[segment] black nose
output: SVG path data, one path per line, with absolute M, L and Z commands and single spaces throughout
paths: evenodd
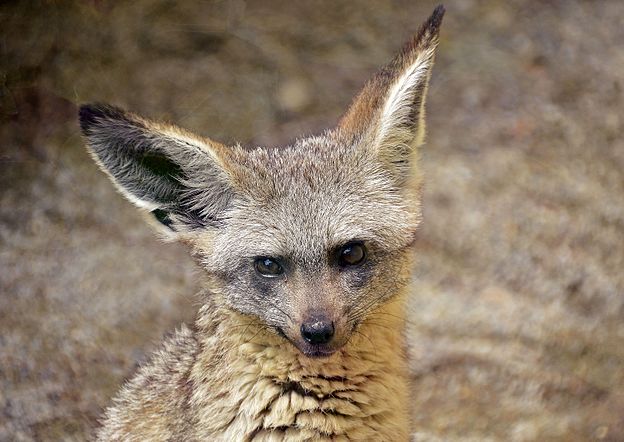
M 331 340 L 334 334 L 334 327 L 333 322 L 322 319 L 313 319 L 302 324 L 300 331 L 304 340 L 311 344 L 326 344 Z

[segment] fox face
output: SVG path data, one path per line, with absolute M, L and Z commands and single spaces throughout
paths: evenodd
M 222 228 L 213 235 L 196 237 L 195 247 L 203 267 L 220 277 L 218 283 L 229 307 L 258 318 L 309 356 L 328 355 L 344 345 L 366 314 L 393 295 L 406 276 L 403 268 L 406 251 L 413 239 L 419 212 L 408 206 L 401 196 L 401 189 L 371 151 L 326 137 L 303 140 L 290 147 L 243 152 L 235 163 L 244 170 L 238 180 L 236 201 L 232 201 Z
M 286 147 L 258 147 L 226 146 L 167 124 L 157 123 L 111 106 L 95 104 L 80 107 L 81 127 L 93 157 L 127 199 L 152 215 L 167 237 L 187 243 L 194 257 L 208 275 L 210 292 L 216 304 L 246 316 L 310 357 L 326 357 L 341 349 L 374 311 L 404 290 L 409 280 L 414 239 L 421 215 L 420 203 L 421 181 L 416 152 L 424 137 L 424 105 L 443 9 L 439 7 L 416 35 L 393 60 L 368 82 L 336 127 L 318 136 L 301 139 Z

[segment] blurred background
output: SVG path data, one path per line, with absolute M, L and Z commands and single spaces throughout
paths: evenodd
M 161 244 L 135 209 L 121 198 L 87 155 L 77 129 L 77 103 L 107 101 L 156 119 L 165 119 L 222 142 L 252 145 L 281 145 L 334 124 L 366 79 L 398 49 L 432 11 L 434 1 L 148 1 L 116 2 L 94 1 L 4 1 L 0 11 L 0 440 L 85 440 L 97 424 L 97 418 L 124 381 L 177 323 L 192 321 L 197 305 L 194 266 L 181 245 Z M 624 441 L 624 4 L 620 1 L 445 0 L 447 10 L 428 100 L 428 144 L 421 150 L 426 173 L 425 220 L 418 245 L 419 257 L 410 314 L 410 343 L 417 357 L 413 360 L 413 417 L 417 441 Z

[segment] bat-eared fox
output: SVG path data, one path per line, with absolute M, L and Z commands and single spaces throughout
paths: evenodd
M 186 245 L 203 271 L 202 304 L 194 324 L 177 330 L 125 386 L 105 413 L 97 440 L 151 441 L 250 440 L 347 440 L 404 441 L 410 438 L 410 410 L 408 362 L 406 343 L 406 303 L 410 285 L 416 232 L 421 220 L 422 175 L 418 163 L 418 148 L 425 140 L 425 100 L 444 10 L 440 5 L 393 60 L 370 79 L 334 128 L 279 148 L 227 146 L 168 124 L 158 123 L 109 105 L 82 105 L 79 120 L 91 155 L 123 195 L 147 213 L 165 235 Z

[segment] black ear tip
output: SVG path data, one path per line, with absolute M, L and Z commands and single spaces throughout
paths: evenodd
M 446 10 L 443 4 L 439 4 L 434 10 L 432 14 L 428 20 L 428 27 L 433 31 L 437 31 L 440 26 Z
M 107 120 L 114 120 L 125 119 L 125 112 L 119 108 L 105 104 L 97 103 L 93 103 L 91 104 L 85 104 L 80 106 L 79 111 L 79 116 L 80 126 L 83 134 L 88 135 L 90 134 L 93 127 L 98 125 Z
M 89 132 L 89 128 L 96 124 L 98 119 L 98 112 L 96 106 L 88 104 L 79 106 L 79 116 L 80 126 L 83 133 L 86 134 Z
M 443 17 L 446 11 L 445 7 L 440 3 L 434 10 L 429 18 L 423 23 L 408 49 L 412 51 L 414 47 L 420 48 L 429 47 L 433 44 L 436 45 Z

